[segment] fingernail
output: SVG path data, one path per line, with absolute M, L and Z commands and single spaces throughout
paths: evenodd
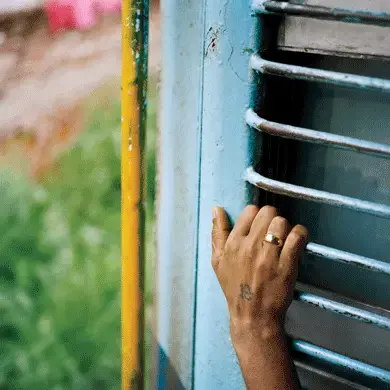
M 212 211 L 213 222 L 215 222 L 215 221 L 217 217 L 217 209 L 215 206 Z

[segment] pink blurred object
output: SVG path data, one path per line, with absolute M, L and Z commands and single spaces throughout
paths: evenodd
M 95 6 L 99 13 L 121 12 L 121 0 L 95 0 Z
M 50 30 L 54 33 L 65 29 L 89 29 L 96 25 L 98 19 L 98 15 L 113 12 L 120 12 L 121 8 L 121 0 L 48 0 L 45 5 L 45 9 L 47 16 Z

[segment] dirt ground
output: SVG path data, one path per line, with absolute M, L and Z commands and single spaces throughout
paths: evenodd
M 69 31 L 53 36 L 48 31 L 43 11 L 36 11 L 20 16 L 0 21 L 0 154 L 7 154 L 10 144 L 20 143 L 26 153 L 30 155 L 36 170 L 41 169 L 41 165 L 46 166 L 53 157 L 52 152 L 53 146 L 68 141 L 74 133 L 80 129 L 83 118 L 83 102 L 99 90 L 98 99 L 103 100 L 119 97 L 120 89 L 121 47 L 121 29 L 119 16 L 106 17 L 98 26 L 89 31 Z M 158 74 L 160 65 L 160 28 L 158 7 L 154 7 L 151 13 L 150 24 L 150 54 L 149 65 L 151 74 Z

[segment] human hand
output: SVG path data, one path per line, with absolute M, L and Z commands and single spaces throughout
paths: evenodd
M 298 270 L 299 261 L 308 239 L 308 233 L 305 227 L 297 225 L 292 230 L 287 220 L 277 215 L 276 208 L 268 206 L 261 208 L 252 205 L 246 207 L 232 230 L 226 212 L 220 206 L 213 209 L 212 254 L 212 265 L 226 298 L 230 315 L 230 326 L 233 343 L 238 342 L 244 334 L 256 334 L 256 337 L 266 337 L 283 331 L 285 314 L 291 303 Z M 284 242 L 283 246 L 264 241 L 267 234 L 271 234 Z

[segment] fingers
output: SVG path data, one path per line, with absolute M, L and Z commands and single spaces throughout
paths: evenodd
M 286 240 L 280 256 L 279 266 L 283 273 L 290 275 L 295 278 L 297 274 L 299 262 L 308 241 L 308 231 L 304 226 L 300 225 L 296 225 L 291 231 Z
M 242 236 L 246 236 L 249 232 L 252 224 L 259 211 L 259 207 L 252 205 L 248 205 L 250 206 L 246 206 L 243 212 L 237 220 L 234 227 L 232 231 L 232 237 Z
M 263 240 L 267 232 L 269 226 L 272 220 L 277 216 L 277 212 L 276 208 L 269 206 L 263 206 L 257 214 L 253 222 L 249 233 L 248 238 L 258 243 L 260 248 Z
M 227 215 L 224 209 L 216 206 L 213 211 L 212 248 L 212 263 L 214 270 L 216 270 L 223 255 L 227 240 L 234 240 L 238 238 L 248 236 L 244 239 L 249 243 L 253 241 L 249 247 L 254 248 L 263 248 L 263 252 L 262 261 L 273 267 L 274 262 L 278 262 L 280 271 L 289 276 L 296 277 L 299 261 L 308 241 L 308 231 L 304 226 L 300 225 L 295 226 L 292 230 L 288 222 L 285 218 L 278 216 L 275 208 L 270 206 L 265 206 L 260 211 L 258 207 L 252 205 L 246 207 L 241 215 L 238 219 L 233 230 L 231 230 L 231 226 Z M 271 234 L 285 242 L 282 248 L 272 243 L 263 241 L 267 233 Z
M 228 237 L 231 231 L 230 223 L 227 215 L 224 209 L 216 206 L 213 210 L 213 217 L 212 240 L 212 263 L 214 270 L 217 268 L 225 245 Z
M 278 216 L 273 218 L 267 230 L 267 234 L 271 234 L 284 242 L 286 239 L 291 229 L 289 222 L 283 217 Z M 264 259 L 272 265 L 277 263 L 282 250 L 282 247 L 266 241 L 262 241 L 264 253 Z

